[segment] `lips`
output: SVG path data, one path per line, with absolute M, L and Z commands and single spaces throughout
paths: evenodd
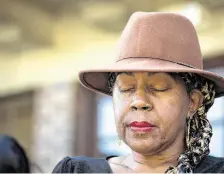
M 140 122 L 134 121 L 135 122 L 131 122 L 129 125 L 129 126 L 134 127 L 144 128 L 145 127 L 153 127 L 155 126 L 151 124 L 151 123 L 143 121 L 144 122 Z
M 136 132 L 148 132 L 152 130 L 155 125 L 152 124 L 148 122 L 142 121 L 144 122 L 139 122 L 136 121 L 132 122 L 128 125 L 131 129 L 132 130 Z

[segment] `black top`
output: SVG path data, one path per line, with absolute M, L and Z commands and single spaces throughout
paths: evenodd
M 76 156 L 76 157 L 69 158 L 71 157 L 66 157 L 57 164 L 52 173 L 113 173 L 106 159 L 100 158 L 95 158 L 80 156 Z
M 106 159 L 100 158 L 95 158 L 80 156 L 76 156 L 78 157 L 66 157 L 58 163 L 56 167 L 54 168 L 53 173 L 113 173 L 111 168 L 110 168 L 109 164 Z M 206 158 L 202 160 L 200 164 L 195 168 L 194 173 L 224 173 L 224 158 L 220 158 L 209 156 L 206 157 Z

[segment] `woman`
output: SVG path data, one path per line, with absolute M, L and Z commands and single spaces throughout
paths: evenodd
M 9 136 L 3 135 L 1 135 L 0 138 L 0 173 L 30 173 L 30 170 L 29 161 L 24 150 L 15 139 Z
M 210 124 L 206 117 L 206 114 L 216 98 L 224 95 L 224 79 L 213 73 L 203 70 L 202 60 L 200 48 L 196 32 L 191 22 L 181 15 L 169 13 L 151 13 L 137 12 L 132 15 L 125 28 L 120 39 L 118 57 L 116 64 L 108 68 L 92 70 L 87 70 L 80 72 L 79 77 L 82 84 L 89 89 L 109 95 L 113 97 L 114 112 L 117 130 L 119 136 L 132 150 L 132 154 L 126 156 L 114 157 L 110 157 L 105 160 L 85 157 L 67 157 L 60 162 L 56 167 L 53 172 L 84 172 L 89 173 L 94 172 L 117 173 L 121 172 L 140 173 L 183 173 L 224 172 L 224 159 L 208 156 L 209 152 L 209 145 L 212 134 L 212 129 Z

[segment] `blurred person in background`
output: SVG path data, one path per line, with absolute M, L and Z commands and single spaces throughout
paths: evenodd
M 30 173 L 30 166 L 28 158 L 25 151 L 17 141 L 17 140 L 12 137 L 5 135 L 1 135 L 0 138 L 0 173 Z
M 60 161 L 53 171 L 55 173 L 206 173 L 220 173 L 224 172 L 224 159 L 209 156 L 209 145 L 212 135 L 212 128 L 209 121 L 206 116 L 209 109 L 213 104 L 215 99 L 224 95 L 224 79 L 216 74 L 203 70 L 202 59 L 200 47 L 195 29 L 193 25 L 186 17 L 172 13 L 153 13 L 137 12 L 132 15 L 127 24 L 121 36 L 117 62 L 113 65 L 107 68 L 80 71 L 79 77 L 82 84 L 90 90 L 96 91 L 113 97 L 114 112 L 116 125 L 119 138 L 131 148 L 132 154 L 116 157 L 112 156 L 105 159 L 92 158 L 83 156 L 79 157 L 66 157 Z

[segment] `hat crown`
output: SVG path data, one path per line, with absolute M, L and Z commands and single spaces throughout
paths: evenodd
M 186 65 L 201 69 L 203 69 L 203 66 L 201 52 L 197 34 L 193 25 L 187 18 L 181 15 L 173 13 L 166 13 L 158 12 L 154 13 L 140 12 L 135 12 L 130 18 L 122 34 L 119 42 L 118 61 L 129 58 L 148 58 L 161 59 Z

